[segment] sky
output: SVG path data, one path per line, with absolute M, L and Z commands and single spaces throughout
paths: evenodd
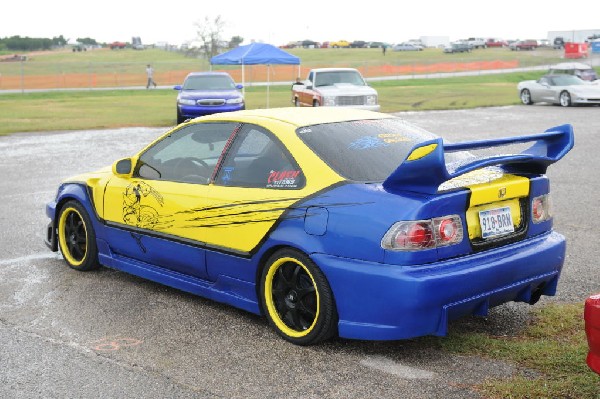
M 453 40 L 475 37 L 510 39 L 546 39 L 549 31 L 567 31 L 585 29 L 600 29 L 600 20 L 597 14 L 581 4 L 575 9 L 548 6 L 548 1 L 507 0 L 492 2 L 483 2 L 459 0 L 399 1 L 372 1 L 368 2 L 332 1 L 287 3 L 280 0 L 223 0 L 212 1 L 200 0 L 150 1 L 128 0 L 104 0 L 94 3 L 69 0 L 49 0 L 7 1 L 1 7 L 0 38 L 13 36 L 50 38 L 62 35 L 67 39 L 90 37 L 100 42 L 124 41 L 130 43 L 132 36 L 140 36 L 144 45 L 162 42 L 177 45 L 197 39 L 197 24 L 219 16 L 225 21 L 221 39 L 228 40 L 235 36 L 241 36 L 246 44 L 254 41 L 280 45 L 306 39 L 317 41 L 358 40 L 396 43 L 425 36 L 446 36 Z

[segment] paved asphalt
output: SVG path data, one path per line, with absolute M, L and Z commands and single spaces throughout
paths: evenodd
M 479 398 L 473 386 L 488 377 L 503 377 L 526 372 L 510 364 L 472 356 L 458 356 L 441 352 L 425 339 L 391 342 L 370 342 L 334 340 L 318 346 L 305 348 L 293 346 L 278 338 L 263 318 L 106 268 L 84 274 L 67 268 L 59 255 L 49 252 L 43 244 L 45 223 L 44 204 L 52 198 L 59 182 L 70 175 L 99 168 L 135 152 L 166 129 L 129 128 L 112 130 L 13 135 L 0 138 L 0 200 L 0 223 L 4 232 L 0 242 L 0 398 L 164 398 Z M 452 111 L 403 113 L 399 115 L 453 141 L 535 133 L 566 122 L 575 125 L 576 147 L 560 162 L 550 167 L 556 229 L 568 237 L 568 253 L 557 296 L 540 301 L 580 302 L 591 293 L 600 292 L 598 213 L 598 154 L 600 139 L 600 109 L 596 107 L 565 108 L 543 105 Z M 528 304 L 507 304 L 494 309 L 487 318 L 466 318 L 451 324 L 450 328 L 489 332 L 498 335 L 515 335 L 530 316 Z

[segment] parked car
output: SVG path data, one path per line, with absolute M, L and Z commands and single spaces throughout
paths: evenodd
M 330 42 L 329 45 L 330 48 L 349 48 L 351 43 L 345 40 L 339 40 L 341 41 Z
M 109 47 L 111 50 L 116 49 L 123 49 L 126 47 L 126 43 L 124 42 L 116 41 L 109 44 Z
M 311 40 L 304 40 L 301 42 L 301 46 L 304 48 L 317 48 L 319 47 L 319 43 Z
M 240 84 L 236 85 L 230 75 L 224 72 L 194 72 L 187 75 L 183 84 L 174 86 L 174 90 L 178 90 L 176 113 L 177 123 L 181 123 L 187 119 L 194 118 L 199 116 L 221 112 L 229 112 L 245 109 L 245 103 L 243 95 L 238 91 L 244 87 Z
M 584 309 L 585 328 L 589 349 L 586 361 L 589 367 L 596 373 L 600 374 L 600 294 L 595 294 L 586 299 Z
M 554 38 L 553 43 L 553 48 L 556 49 L 563 49 L 565 44 L 565 42 L 564 38 L 559 36 L 559 37 Z
M 376 90 L 368 85 L 358 70 L 351 68 L 319 68 L 310 70 L 307 79 L 301 84 L 296 84 L 292 86 L 292 101 L 296 107 L 314 107 L 325 106 L 346 107 L 366 109 L 374 111 L 378 111 L 381 107 L 378 103 L 378 94 Z
M 508 42 L 498 39 L 490 38 L 486 40 L 486 47 L 506 47 L 508 46 Z
M 525 50 L 535 50 L 539 45 L 537 41 L 535 40 L 523 40 L 521 41 L 517 41 L 510 44 L 509 45 L 510 50 L 516 51 Z
M 454 42 L 456 43 L 452 43 L 449 45 L 444 47 L 443 52 L 446 53 L 454 53 L 471 52 L 471 47 L 469 44 L 462 42 Z
M 594 81 L 598 80 L 598 76 L 594 68 L 588 65 L 583 63 L 571 62 L 567 62 L 563 63 L 560 63 L 550 66 L 548 74 L 567 74 L 576 76 L 586 81 Z
M 368 48 L 381 48 L 386 44 L 382 42 L 370 42 L 367 44 Z
M 487 48 L 486 41 L 484 38 L 468 38 L 466 41 L 466 43 L 470 45 L 472 49 Z
M 46 243 L 52 251 L 60 250 L 67 266 L 79 271 L 93 270 L 103 265 L 266 316 L 270 325 L 283 338 L 297 345 L 314 344 L 336 335 L 351 339 L 394 340 L 447 333 L 449 321 L 465 315 L 486 315 L 490 308 L 511 301 L 535 304 L 542 295 L 554 295 L 565 257 L 565 238 L 552 228 L 547 167 L 564 156 L 574 144 L 571 125 L 556 126 L 541 134 L 449 144 L 439 137 L 400 118 L 383 113 L 341 108 L 278 108 L 213 114 L 176 126 L 135 155 L 116 161 L 112 166 L 65 180 L 45 209 L 49 220 Z M 527 142 L 533 144 L 522 153 L 474 157 L 465 152 Z M 102 291 L 100 284 L 90 289 Z
M 402 43 L 396 44 L 392 47 L 393 51 L 422 51 L 424 47 L 415 44 L 404 42 L 406 43 Z
M 587 104 L 600 104 L 600 85 L 591 84 L 575 76 L 569 75 L 546 75 L 537 80 L 530 80 L 520 82 L 517 87 L 520 98 L 523 104 L 530 105 L 539 102 L 545 102 L 559 105 L 566 107 L 574 105 Z
M 353 41 L 350 45 L 351 48 L 366 48 L 367 46 L 367 42 L 363 41 Z

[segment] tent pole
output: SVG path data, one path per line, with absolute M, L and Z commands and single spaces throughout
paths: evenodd
M 267 84 L 267 109 L 269 108 L 269 104 L 270 90 L 270 64 L 268 64 Z
M 243 85 L 242 89 L 242 93 L 245 99 L 245 78 L 244 67 L 244 63 L 242 63 L 242 85 Z

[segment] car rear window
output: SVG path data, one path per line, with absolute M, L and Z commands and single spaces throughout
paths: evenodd
M 437 136 L 399 118 L 352 121 L 315 125 L 299 128 L 297 132 L 298 136 L 322 159 L 334 170 L 346 179 L 362 182 L 377 182 L 385 180 L 405 159 L 412 148 L 418 143 L 436 138 Z

